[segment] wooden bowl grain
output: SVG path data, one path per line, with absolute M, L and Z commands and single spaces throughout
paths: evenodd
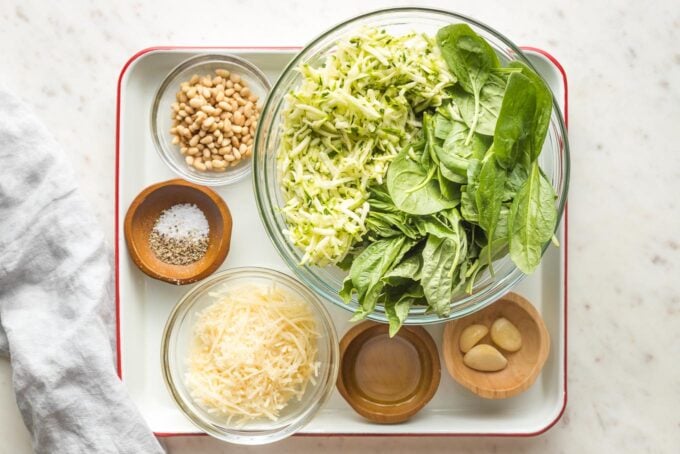
M 179 179 L 174 179 L 149 186 L 134 199 L 127 211 L 124 223 L 124 232 L 128 250 L 133 261 L 142 272 L 155 279 L 178 285 L 190 284 L 209 276 L 223 263 L 229 251 L 232 227 L 232 218 L 227 205 L 219 195 L 210 189 Z M 196 205 L 205 215 L 209 225 L 208 249 L 205 255 L 196 262 L 186 265 L 174 265 L 163 262 L 155 256 L 149 245 L 149 237 L 155 223 L 163 211 L 177 204 L 187 204 Z
M 530 302 L 516 293 L 509 293 L 489 306 L 469 316 L 449 322 L 445 326 L 442 343 L 442 354 L 449 374 L 460 384 L 479 396 L 489 399 L 503 399 L 517 395 L 528 389 L 535 381 L 542 369 L 550 351 L 550 337 L 541 316 Z M 495 372 L 481 372 L 468 367 L 463 362 L 463 354 L 459 347 L 459 338 L 462 331 L 468 326 L 474 324 L 482 324 L 490 328 L 494 321 L 502 316 L 516 326 L 522 335 L 522 348 L 514 353 L 505 351 L 493 343 L 488 333 L 478 344 L 487 344 L 495 346 L 508 360 L 507 366 L 502 370 Z
M 433 397 L 440 383 L 441 369 L 437 348 L 433 339 L 424 328 L 417 326 L 403 326 L 394 338 L 389 338 L 389 325 L 372 322 L 364 322 L 351 328 L 340 341 L 340 371 L 337 382 L 337 387 L 341 395 L 358 414 L 374 422 L 388 424 L 406 421 L 423 408 Z

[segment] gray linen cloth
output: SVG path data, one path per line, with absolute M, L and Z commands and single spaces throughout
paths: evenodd
M 32 435 L 34 449 L 38 453 L 163 453 L 162 449 L 130 400 L 115 371 L 113 330 L 114 304 L 110 258 L 99 226 L 76 188 L 75 179 L 65 157 L 45 129 L 23 104 L 0 87 L 0 355 L 10 358 L 17 402 L 25 423 Z

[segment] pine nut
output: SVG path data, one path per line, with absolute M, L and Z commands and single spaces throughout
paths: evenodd
M 214 117 L 210 117 L 205 120 L 204 120 L 202 125 L 201 128 L 205 130 L 208 130 L 215 122 L 215 121 Z
M 189 101 L 189 105 L 192 107 L 197 108 L 199 108 L 205 104 L 205 100 L 203 98 L 195 97 Z
M 258 98 L 243 79 L 238 75 L 221 68 L 215 70 L 214 75 L 201 76 L 194 74 L 190 80 L 181 83 L 176 94 L 176 101 L 171 104 L 172 120 L 170 131 L 173 143 L 177 145 L 187 164 L 199 170 L 225 171 L 228 162 L 230 167 L 236 166 L 241 160 L 252 155 L 252 147 L 257 120 L 261 107 L 257 105 Z

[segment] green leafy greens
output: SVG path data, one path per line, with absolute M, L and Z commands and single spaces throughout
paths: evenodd
M 298 211 L 320 213 L 320 217 L 298 224 L 298 233 L 317 232 L 313 244 L 318 245 L 333 233 L 328 225 L 342 225 L 342 244 L 331 252 L 306 249 L 308 257 L 330 261 L 349 271 L 339 295 L 348 303 L 355 294 L 359 304 L 354 320 L 365 318 L 381 305 L 390 324 L 390 334 L 395 335 L 414 306 L 424 306 L 427 312 L 443 317 L 451 312 L 451 300 L 456 294 L 471 292 L 480 273 L 487 269 L 493 274 L 493 262 L 508 255 L 522 272 L 532 273 L 540 263 L 543 249 L 553 235 L 557 223 L 556 193 L 537 162 L 543 147 L 553 109 L 552 94 L 544 82 L 528 65 L 514 61 L 503 67 L 493 48 L 467 25 L 454 24 L 438 30 L 435 49 L 425 46 L 427 58 L 441 59 L 441 65 L 427 60 L 432 75 L 423 83 L 423 74 L 403 69 L 404 65 L 416 64 L 417 58 L 405 54 L 380 32 L 366 32 L 348 64 L 356 64 L 356 53 L 373 55 L 367 58 L 379 72 L 362 73 L 333 60 L 333 71 L 351 75 L 355 81 L 366 80 L 348 92 L 336 93 L 337 82 L 323 89 L 334 99 L 330 104 L 298 105 L 295 115 L 305 119 L 298 132 L 292 131 L 291 149 L 282 162 L 294 171 L 288 189 L 294 196 L 286 206 L 289 222 Z M 316 193 L 322 202 L 329 196 L 315 186 L 299 186 L 305 179 L 302 154 L 308 159 L 313 146 L 315 159 L 304 163 L 329 170 L 333 188 L 332 196 L 339 207 L 302 203 L 303 194 Z M 366 174 L 353 167 L 353 178 L 361 178 L 360 193 L 354 183 L 342 183 L 349 173 L 336 167 L 350 156 L 369 166 Z M 346 131 L 344 121 L 356 122 L 357 115 L 371 118 L 366 130 L 359 135 Z M 376 75 L 399 83 L 401 92 L 385 91 Z M 322 72 L 305 69 L 322 82 L 316 84 L 326 87 Z M 345 214 L 343 218 L 324 218 L 336 209 Z M 388 125 L 381 115 L 392 118 Z M 373 117 L 364 109 L 379 113 Z M 346 100 L 349 92 L 355 101 Z

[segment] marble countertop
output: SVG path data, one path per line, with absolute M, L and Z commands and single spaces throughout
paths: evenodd
M 560 422 L 546 434 L 533 438 L 454 439 L 430 438 L 294 438 L 275 445 L 279 452 L 409 452 L 413 450 L 471 452 L 676 452 L 680 443 L 680 346 L 677 335 L 680 324 L 680 201 L 680 46 L 680 11 L 675 0 L 648 3 L 630 0 L 616 2 L 576 0 L 569 2 L 534 0 L 522 2 L 432 2 L 426 5 L 454 9 L 501 30 L 516 43 L 549 49 L 565 66 L 570 82 L 570 138 L 572 157 L 570 205 L 569 346 L 569 404 Z M 59 141 L 77 169 L 81 184 L 109 238 L 113 237 L 115 85 L 120 68 L 137 50 L 154 45 L 301 45 L 336 22 L 369 9 L 415 3 L 390 0 L 365 0 L 361 2 L 233 1 L 214 2 L 210 9 L 183 1 L 71 1 L 68 8 L 55 2 L 3 0 L 0 10 L 0 81 L 29 102 Z M 11 369 L 4 358 L 0 362 L 0 454 L 31 453 L 29 436 L 21 421 L 11 389 Z M 171 453 L 236 452 L 236 448 L 205 438 L 179 438 L 163 441 Z M 247 448 L 247 452 L 267 452 L 267 448 Z

